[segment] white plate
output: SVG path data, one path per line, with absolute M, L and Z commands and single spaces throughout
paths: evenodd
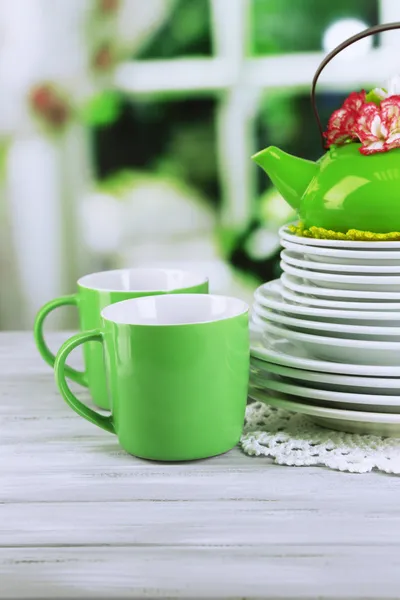
M 384 265 L 391 266 L 396 265 L 400 266 L 400 249 L 391 251 L 381 250 L 349 250 L 333 248 L 324 248 L 313 246 L 308 247 L 290 242 L 286 240 L 281 240 L 281 245 L 289 251 L 306 260 L 334 264 L 371 265 L 377 266 Z
M 312 388 L 304 386 L 292 384 L 284 380 L 279 380 L 269 377 L 265 374 L 251 374 L 251 385 L 290 396 L 292 400 L 296 399 L 302 403 L 304 398 L 320 406 L 324 403 L 332 404 L 336 404 L 336 408 L 343 408 L 353 410 L 363 410 L 379 412 L 385 412 L 400 413 L 400 397 L 397 395 L 387 395 L 360 393 L 343 392 Z
M 370 365 L 356 364 L 350 360 L 346 362 L 335 362 L 323 360 L 317 360 L 307 352 L 305 348 L 300 345 L 295 345 L 288 338 L 281 336 L 282 330 L 278 330 L 278 335 L 271 333 L 266 336 L 257 329 L 250 325 L 251 356 L 266 362 L 313 372 L 332 373 L 348 375 L 369 376 L 372 374 L 377 377 L 400 377 L 400 365 L 394 366 Z
M 295 345 L 305 350 L 309 355 L 321 360 L 337 362 L 338 363 L 353 363 L 363 365 L 400 366 L 400 342 L 396 342 L 361 340 L 348 339 L 344 340 L 340 338 L 307 334 L 291 330 L 284 327 L 265 322 L 262 331 L 263 340 L 268 339 L 268 334 L 277 337 L 284 337 L 290 340 Z
M 393 274 L 400 273 L 400 264 L 390 265 L 392 266 L 371 264 L 367 265 L 353 264 L 349 262 L 345 264 L 339 264 L 329 263 L 322 261 L 305 260 L 301 258 L 296 254 L 286 250 L 281 251 L 281 260 L 286 264 L 297 268 L 315 271 L 330 272 L 338 274 L 348 273 L 357 274 L 375 274 L 379 275 L 386 274 Z
M 277 376 L 282 377 L 289 383 L 299 382 L 304 386 L 315 388 L 328 390 L 369 394 L 400 395 L 400 378 L 355 376 L 325 373 L 308 371 L 274 364 L 252 357 L 251 360 L 251 370 L 255 372 L 271 374 Z M 400 405 L 400 396 L 397 401 Z
M 249 389 L 249 397 L 254 400 L 282 409 L 307 415 L 314 421 L 320 425 L 328 428 L 355 433 L 388 436 L 400 436 L 400 414 L 379 413 L 338 409 L 317 406 L 312 404 L 294 402 L 290 400 L 284 399 L 278 393 L 260 390 L 251 386 Z
M 343 290 L 355 291 L 388 292 L 398 293 L 400 299 L 400 276 L 390 276 L 377 274 L 368 276 L 364 275 L 361 276 L 352 274 L 341 274 L 325 273 L 293 267 L 281 260 L 280 265 L 283 271 L 296 277 L 303 278 L 304 281 L 313 285 L 320 287 L 339 290 L 342 294 Z
M 279 233 L 280 238 L 299 245 L 308 246 L 315 246 L 327 248 L 339 248 L 355 250 L 375 249 L 374 250 L 382 249 L 391 251 L 392 250 L 400 249 L 400 241 L 382 241 L 370 242 L 346 240 L 334 240 L 310 238 L 298 236 L 291 233 L 287 225 L 280 228 Z
M 376 300 L 389 302 L 393 300 L 400 301 L 400 292 L 388 291 L 346 289 L 334 289 L 331 287 L 321 287 L 316 285 L 310 281 L 309 283 L 304 279 L 295 276 L 288 273 L 282 273 L 281 280 L 284 286 L 301 293 L 318 297 L 330 297 L 340 301 L 352 298 L 359 301 L 365 301 Z
M 281 285 L 281 293 L 284 300 L 291 303 L 309 307 L 314 307 L 326 309 L 331 309 L 353 311 L 378 311 L 390 313 L 400 311 L 400 302 L 392 301 L 388 302 L 358 301 L 349 299 L 342 301 L 335 297 L 333 299 L 325 298 L 319 298 L 311 294 L 306 294 L 290 288 L 291 285 L 302 290 L 305 288 L 296 285 L 297 279 L 283 274 L 281 277 L 281 283 L 286 285 Z
M 258 303 L 254 303 L 252 309 L 252 318 L 254 323 L 263 329 L 265 323 L 279 324 L 284 326 L 291 330 L 319 336 L 326 335 L 332 337 L 345 339 L 381 341 L 393 341 L 400 342 L 400 327 L 379 327 L 354 325 L 350 323 L 342 324 L 308 320 L 291 317 L 263 309 Z
M 306 305 L 298 304 L 288 299 L 283 298 L 284 289 L 279 280 L 274 280 L 259 287 L 254 294 L 255 303 L 267 309 L 273 310 L 276 313 L 280 313 L 293 315 L 301 319 L 307 319 L 315 321 L 323 321 L 326 323 L 352 323 L 356 325 L 379 326 L 389 326 L 400 327 L 400 303 L 398 312 L 392 311 L 388 312 L 344 310 L 336 308 L 336 303 L 331 305 L 335 308 L 322 308 Z

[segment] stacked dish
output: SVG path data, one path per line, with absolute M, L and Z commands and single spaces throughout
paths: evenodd
M 272 405 L 307 414 L 322 425 L 347 431 L 383 435 L 400 435 L 400 242 L 361 242 L 302 238 L 294 235 L 286 228 L 281 228 L 280 235 L 283 248 L 281 265 L 283 273 L 280 279 L 261 285 L 255 293 L 251 322 L 251 350 L 252 354 L 250 396 Z

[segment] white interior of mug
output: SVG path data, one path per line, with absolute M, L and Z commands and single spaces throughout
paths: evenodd
M 178 269 L 154 268 L 135 268 L 131 269 L 124 269 L 100 272 L 87 275 L 79 279 L 78 286 L 94 290 L 111 291 L 153 292 L 157 291 L 164 292 L 169 292 L 180 289 L 190 288 L 205 283 L 208 278 L 195 272 L 191 272 Z
M 126 300 L 106 307 L 101 314 L 104 319 L 122 324 L 141 325 L 183 325 L 218 321 L 232 318 L 248 312 L 248 304 L 236 298 L 223 296 L 202 294 L 180 294 L 178 295 L 155 296 Z

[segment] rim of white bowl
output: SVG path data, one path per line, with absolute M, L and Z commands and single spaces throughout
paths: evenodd
M 282 296 L 284 299 L 294 303 L 298 302 L 303 306 L 317 307 L 326 308 L 334 306 L 338 309 L 347 309 L 353 311 L 361 310 L 362 311 L 366 311 L 368 306 L 369 310 L 380 311 L 396 311 L 400 310 L 400 301 L 382 302 L 364 302 L 350 301 L 316 297 L 312 295 L 297 291 L 281 284 L 282 286 Z M 284 280 L 284 275 L 280 278 Z
M 261 376 L 259 379 L 261 384 L 265 381 L 265 388 L 282 393 L 303 398 L 309 398 L 314 400 L 318 400 L 334 402 L 345 402 L 350 403 L 372 405 L 376 404 L 390 406 L 400 406 L 400 398 L 396 395 L 390 395 L 374 394 L 358 392 L 346 392 L 330 390 L 326 390 L 317 388 L 309 388 L 304 386 L 292 384 L 285 381 L 280 381 Z
M 293 412 L 306 414 L 312 416 L 351 421 L 388 424 L 400 424 L 400 414 L 394 413 L 381 413 L 342 409 L 323 407 L 313 404 L 301 403 L 279 398 L 276 392 L 272 396 L 258 387 L 256 389 L 250 384 L 249 391 L 249 398 L 266 403 L 279 408 L 284 408 Z
M 306 246 L 290 241 L 286 239 L 282 239 L 281 242 L 282 247 L 290 251 L 302 254 L 307 254 L 335 258 L 373 260 L 396 260 L 400 262 L 400 249 L 392 251 L 383 249 L 374 252 L 366 250 L 356 250 L 336 248 L 330 248 L 315 246 Z
M 290 314 L 296 313 L 300 315 L 325 317 L 343 319 L 366 320 L 387 320 L 400 321 L 400 303 L 397 317 L 395 312 L 365 311 L 361 313 L 355 310 L 347 310 L 331 308 L 323 308 L 292 303 L 288 301 L 284 302 L 282 294 L 282 286 L 279 280 L 275 280 L 262 285 L 254 291 L 254 300 L 262 306 Z M 280 294 L 280 300 L 271 297 L 272 293 Z M 264 292 L 261 288 L 264 288 Z
M 310 261 L 291 256 L 291 251 L 283 250 L 280 255 L 283 264 L 296 268 L 313 272 L 334 272 L 338 274 L 342 272 L 356 275 L 358 273 L 374 274 L 379 276 L 382 274 L 400 274 L 400 263 L 391 266 L 389 265 L 367 265 L 351 264 L 331 263 L 315 261 Z
M 298 368 L 285 366 L 262 360 L 253 356 L 251 358 L 251 365 L 255 366 L 259 371 L 268 372 L 291 379 L 295 379 L 325 384 L 339 385 L 351 387 L 372 388 L 400 389 L 400 377 L 372 377 L 356 375 L 350 375 L 306 370 Z
M 300 327 L 304 329 L 339 332 L 343 333 L 375 336 L 379 335 L 396 336 L 400 338 L 400 327 L 370 326 L 333 323 L 327 323 L 323 321 L 311 321 L 304 319 L 298 319 L 294 317 L 290 317 L 276 313 L 272 313 L 269 318 L 263 309 L 255 302 L 253 305 L 253 309 L 259 318 L 264 322 L 278 323 L 290 327 Z
M 298 291 L 304 295 L 309 295 L 324 298 L 336 298 L 340 303 L 341 299 L 354 298 L 355 300 L 360 299 L 383 300 L 390 301 L 395 300 L 400 301 L 400 292 L 363 290 L 339 289 L 309 285 L 300 278 L 285 272 L 281 277 L 284 286 L 295 291 Z
M 293 276 L 309 280 L 323 281 L 337 283 L 347 283 L 352 282 L 360 284 L 370 284 L 374 285 L 383 284 L 400 284 L 400 275 L 396 276 L 379 275 L 379 274 L 369 276 L 348 274 L 341 275 L 340 273 L 337 274 L 320 272 L 297 268 L 288 264 L 284 261 L 281 261 L 280 265 L 283 270 Z
M 339 346 L 344 347 L 343 338 L 334 338 L 327 336 L 317 336 L 312 334 L 308 334 L 291 330 L 284 327 L 278 327 L 269 322 L 266 322 L 262 333 L 268 332 L 278 337 L 283 337 L 289 340 L 294 340 L 307 342 L 312 344 L 330 346 Z M 367 340 L 358 340 L 346 339 L 345 345 L 350 348 L 374 349 L 379 350 L 393 350 L 400 351 L 400 342 L 375 341 Z
M 288 339 L 279 332 L 279 335 L 271 334 L 267 336 L 250 322 L 249 326 L 250 332 L 250 353 L 252 357 L 255 357 L 267 363 L 271 363 L 301 369 L 306 371 L 353 375 L 364 377 L 369 375 L 372 368 L 376 376 L 385 377 L 400 378 L 400 366 L 367 365 L 363 364 L 345 363 L 340 363 L 324 359 L 316 358 L 307 352 L 302 356 L 299 345 Z M 289 348 L 284 347 L 289 344 Z M 281 347 L 283 343 L 283 350 Z

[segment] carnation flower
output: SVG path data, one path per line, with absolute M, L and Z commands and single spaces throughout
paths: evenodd
M 327 147 L 333 144 L 342 144 L 348 141 L 359 139 L 355 128 L 359 113 L 365 102 L 366 93 L 364 90 L 360 92 L 352 92 L 345 101 L 340 109 L 334 111 L 329 120 L 327 132 L 324 135 L 327 141 Z
M 387 83 L 387 91 L 382 88 L 376 88 L 367 94 L 364 90 L 358 93 L 353 91 L 339 109 L 333 112 L 329 121 L 327 131 L 324 135 L 327 141 L 327 147 L 334 145 L 340 145 L 353 141 L 361 141 L 360 153 L 367 155 L 375 153 L 384 152 L 400 147 L 400 76 L 395 76 Z
M 385 152 L 392 149 L 400 147 L 400 95 L 395 95 L 381 101 L 380 107 L 373 103 L 368 103 L 363 105 L 359 113 L 355 130 L 362 144 L 360 152 L 366 155 L 381 152 Z

